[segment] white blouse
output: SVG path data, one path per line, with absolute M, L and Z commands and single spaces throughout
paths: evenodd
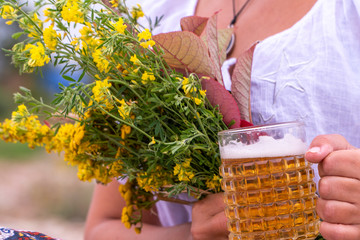
M 255 47 L 251 76 L 251 108 L 254 125 L 260 124 L 299 120 L 305 122 L 308 144 L 316 135 L 333 133 L 342 134 L 353 146 L 360 147 L 360 35 L 360 0 L 318 0 L 310 11 L 292 27 L 284 31 L 263 40 Z M 153 32 L 156 33 L 180 30 L 180 19 L 185 16 L 193 15 L 195 11 L 197 0 L 127 0 L 131 4 L 139 3 L 143 8 L 145 14 L 154 20 L 156 16 L 164 16 L 161 26 Z M 157 205 L 161 222 L 165 226 L 170 226 L 184 222 L 191 221 L 191 206 L 179 205 L 160 201 Z M 229 76 L 225 70 L 224 77 Z M 144 26 L 147 22 L 143 21 Z

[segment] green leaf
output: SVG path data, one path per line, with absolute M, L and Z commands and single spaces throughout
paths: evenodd
M 86 73 L 85 69 L 80 76 L 77 82 L 80 82 L 82 80 Z
M 155 127 L 155 134 L 157 137 L 162 130 L 161 123 L 159 122 L 158 121 Z
M 43 113 L 44 113 L 50 116 L 51 118 L 52 114 L 52 113 L 48 111 L 44 110 L 43 109 Z
M 31 90 L 25 87 L 21 86 L 20 85 L 19 89 L 24 92 L 28 94 L 28 93 L 31 94 Z
M 19 33 L 14 33 L 12 36 L 13 39 L 17 39 L 25 33 L 23 32 L 17 32 Z
M 76 80 L 71 77 L 64 75 L 62 75 L 63 78 L 68 81 L 73 82 L 78 82 Z
M 316 238 L 315 240 L 325 240 L 325 237 L 324 239 L 320 233 Z

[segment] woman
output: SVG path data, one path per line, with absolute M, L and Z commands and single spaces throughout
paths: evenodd
M 318 164 L 320 179 L 318 189 L 321 196 L 317 204 L 317 212 L 323 220 L 319 230 L 327 240 L 338 239 L 345 240 L 360 239 L 360 151 L 353 146 L 360 147 L 360 137 L 356 134 L 360 128 L 360 116 L 358 104 L 360 100 L 360 71 L 358 67 L 360 62 L 360 3 L 355 0 L 250 0 L 237 18 L 234 27 L 236 42 L 228 58 L 235 57 L 258 41 L 254 54 L 252 68 L 251 105 L 254 124 L 301 120 L 306 124 L 310 147 L 306 155 L 307 160 Z M 145 214 L 143 232 L 137 236 L 133 229 L 127 230 L 121 222 L 121 211 L 125 203 L 118 191 L 119 182 L 115 181 L 107 186 L 96 186 L 86 225 L 86 239 L 227 239 L 226 221 L 223 209 L 222 194 L 211 195 L 193 205 L 192 209 L 184 207 L 173 212 L 178 217 L 168 216 L 168 221 L 173 221 L 164 227 L 163 205 Z M 158 0 L 141 3 L 146 15 L 153 16 L 166 14 L 163 23 L 164 27 L 157 30 L 166 32 L 170 29 L 178 30 L 180 17 L 194 14 L 209 17 L 218 11 L 218 28 L 224 28 L 228 26 L 236 14 L 247 0 L 235 0 L 235 9 L 232 0 Z

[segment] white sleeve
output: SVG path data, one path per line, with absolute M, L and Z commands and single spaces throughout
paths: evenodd
M 146 17 L 150 17 L 153 23 L 157 17 L 164 16 L 158 28 L 154 29 L 153 34 L 163 33 L 175 31 L 180 31 L 180 19 L 186 16 L 190 16 L 194 14 L 197 2 L 197 0 L 158 0 L 154 1 L 150 0 L 127 0 L 126 3 L 129 8 L 139 3 Z M 139 19 L 139 23 L 148 28 L 148 20 L 144 17 Z

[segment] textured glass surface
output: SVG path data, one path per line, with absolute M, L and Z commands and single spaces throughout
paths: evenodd
M 222 183 L 222 187 L 224 191 L 225 213 L 228 220 L 227 226 L 230 232 L 229 239 L 239 240 L 284 239 L 313 239 L 317 236 L 319 228 L 319 218 L 316 213 L 315 209 L 317 197 L 315 193 L 317 188 L 313 181 L 314 173 L 310 164 L 305 160 L 303 155 L 293 156 L 250 159 L 224 159 L 220 171 L 223 178 Z

